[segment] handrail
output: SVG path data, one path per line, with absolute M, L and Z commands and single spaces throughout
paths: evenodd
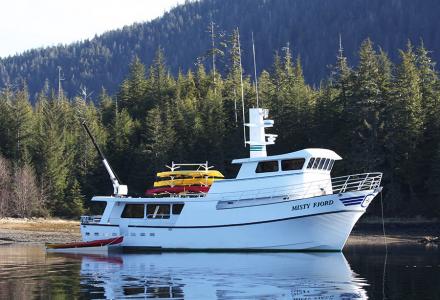
M 382 173 L 363 173 L 359 174 L 354 174 L 320 180 L 311 181 L 289 185 L 267 188 L 244 190 L 232 192 L 209 192 L 195 197 L 206 198 L 202 201 L 224 201 L 251 200 L 264 198 L 268 199 L 279 198 L 283 200 L 293 200 L 313 197 L 317 196 L 365 190 L 373 190 L 379 187 L 382 179 Z M 101 216 L 85 216 L 81 217 L 81 224 L 99 223 Z M 177 197 L 185 198 L 182 195 Z
M 242 191 L 221 193 L 208 193 L 209 197 L 216 196 L 223 200 L 237 200 L 262 198 L 285 197 L 288 199 L 295 199 L 304 198 L 327 194 L 337 194 L 346 192 L 375 189 L 381 185 L 382 173 L 363 173 L 361 174 L 355 174 L 344 176 L 331 178 L 322 180 L 312 181 L 296 184 L 269 188 L 255 189 Z
M 102 216 L 100 215 L 95 215 L 89 216 L 85 215 L 80 217 L 80 224 L 96 224 L 100 223 Z

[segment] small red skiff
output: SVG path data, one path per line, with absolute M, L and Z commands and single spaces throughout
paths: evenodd
M 94 252 L 98 251 L 100 252 L 109 250 L 109 247 L 117 246 L 123 242 L 123 236 L 113 237 L 115 238 L 97 240 L 85 242 L 78 242 L 59 244 L 47 244 L 45 248 L 49 251 L 58 252 Z

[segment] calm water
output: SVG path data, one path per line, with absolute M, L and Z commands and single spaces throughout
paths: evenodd
M 125 298 L 202 299 L 401 299 L 440 299 L 440 249 L 421 246 L 405 247 L 390 247 L 386 258 L 383 247 L 349 247 L 343 253 L 173 253 L 151 254 L 121 254 L 108 256 L 86 255 L 46 254 L 41 245 L 2 245 L 0 249 L 0 299 L 30 299 L 34 298 L 67 299 L 118 299 Z

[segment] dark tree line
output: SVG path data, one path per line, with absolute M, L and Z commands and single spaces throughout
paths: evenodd
M 0 152 L 10 167 L 0 171 L 0 192 L 7 190 L 5 182 L 14 176 L 14 170 L 26 169 L 40 195 L 31 214 L 48 213 L 57 216 L 72 217 L 92 208 L 89 199 L 93 194 L 111 194 L 112 188 L 108 176 L 86 134 L 81 127 L 81 121 L 85 120 L 119 176 L 132 193 L 142 194 L 152 183 L 155 173 L 171 162 L 201 162 L 207 160 L 228 175 L 235 173 L 229 164 L 231 159 L 248 156 L 248 149 L 244 149 L 242 134 L 240 67 L 238 52 L 237 31 L 233 32 L 217 45 L 223 49 L 210 49 L 222 54 L 225 75 L 207 70 L 203 62 L 198 61 L 193 68 L 174 76 L 168 68 L 163 51 L 159 49 L 152 64 L 147 68 L 137 57 L 130 63 L 128 76 L 120 83 L 118 93 L 112 96 L 102 89 L 97 104 L 79 97 L 68 98 L 55 92 L 46 84 L 38 94 L 36 102 L 32 107 L 25 82 L 18 89 L 4 88 L 0 95 Z M 260 106 L 267 107 L 276 123 L 273 132 L 279 135 L 276 145 L 269 147 L 269 154 L 275 154 L 297 150 L 307 147 L 320 147 L 333 149 L 344 158 L 335 168 L 334 175 L 379 171 L 384 173 L 384 201 L 387 216 L 439 216 L 440 209 L 440 82 L 429 52 L 422 44 L 415 46 L 408 43 L 404 50 L 399 50 L 400 62 L 393 64 L 386 53 L 367 39 L 361 44 L 356 65 L 351 67 L 342 49 L 338 52 L 329 76 L 316 88 L 307 84 L 304 79 L 300 57 L 294 57 L 289 46 L 284 47 L 274 56 L 272 66 L 259 75 Z M 245 72 L 244 83 L 245 109 L 256 105 L 256 95 L 251 76 Z M 0 211 L 4 215 L 19 215 L 13 205 L 10 210 Z
M 273 50 L 282 48 L 287 41 L 292 41 L 295 54 L 301 53 L 304 75 L 308 82 L 319 85 L 321 79 L 327 75 L 327 66 L 334 63 L 334 51 L 338 46 L 338 35 L 342 36 L 346 55 L 352 63 L 357 63 L 357 49 L 365 38 L 370 37 L 388 52 L 392 61 L 398 62 L 399 58 L 396 49 L 404 48 L 407 39 L 417 42 L 422 38 L 428 48 L 435 50 L 432 54 L 435 60 L 440 61 L 440 17 L 440 0 L 307 0 L 203 0 L 188 2 L 171 10 L 159 18 L 149 22 L 136 24 L 103 34 L 90 40 L 40 49 L 33 49 L 21 54 L 0 59 L 0 89 L 9 84 L 17 88 L 25 79 L 32 101 L 36 100 L 37 95 L 46 81 L 52 86 L 57 86 L 58 66 L 62 67 L 63 86 L 67 95 L 72 98 L 80 91 L 81 86 L 86 86 L 93 94 L 95 101 L 102 86 L 111 94 L 116 93 L 119 84 L 127 74 L 129 64 L 136 55 L 146 65 L 151 65 L 158 45 L 162 46 L 170 70 L 176 77 L 180 69 L 185 70 L 193 68 L 195 57 L 204 57 L 202 52 L 210 42 L 207 25 L 213 20 L 219 27 L 215 29 L 215 35 L 221 35 L 221 29 L 230 32 L 238 26 L 242 32 L 242 45 L 246 55 L 242 56 L 244 67 L 250 70 L 252 66 L 251 45 L 251 31 L 255 37 L 257 60 L 261 69 L 269 69 L 273 58 Z M 218 55 L 218 71 L 225 75 L 228 69 L 221 64 L 228 60 Z M 211 63 L 210 57 L 204 60 L 205 65 Z

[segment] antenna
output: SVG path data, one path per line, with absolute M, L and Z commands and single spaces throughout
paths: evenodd
M 61 66 L 56 67 L 58 68 L 58 100 L 62 99 L 61 98 L 62 89 L 61 85 L 61 81 L 65 80 L 65 78 L 62 78 L 61 71 L 62 70 Z
M 342 40 L 341 35 L 339 32 L 339 58 L 342 58 L 343 57 L 343 53 Z
M 258 84 L 257 72 L 256 65 L 256 60 L 255 49 L 254 36 L 252 31 L 252 44 L 253 54 L 254 70 L 255 84 L 256 96 L 256 100 L 257 108 L 259 108 L 259 101 Z
M 239 30 L 237 26 L 237 35 L 238 45 L 239 55 L 240 75 L 241 90 L 242 108 L 243 126 L 243 130 L 244 146 L 246 149 L 246 136 L 245 117 L 244 98 L 243 76 L 242 62 L 241 55 L 241 50 L 240 41 Z

